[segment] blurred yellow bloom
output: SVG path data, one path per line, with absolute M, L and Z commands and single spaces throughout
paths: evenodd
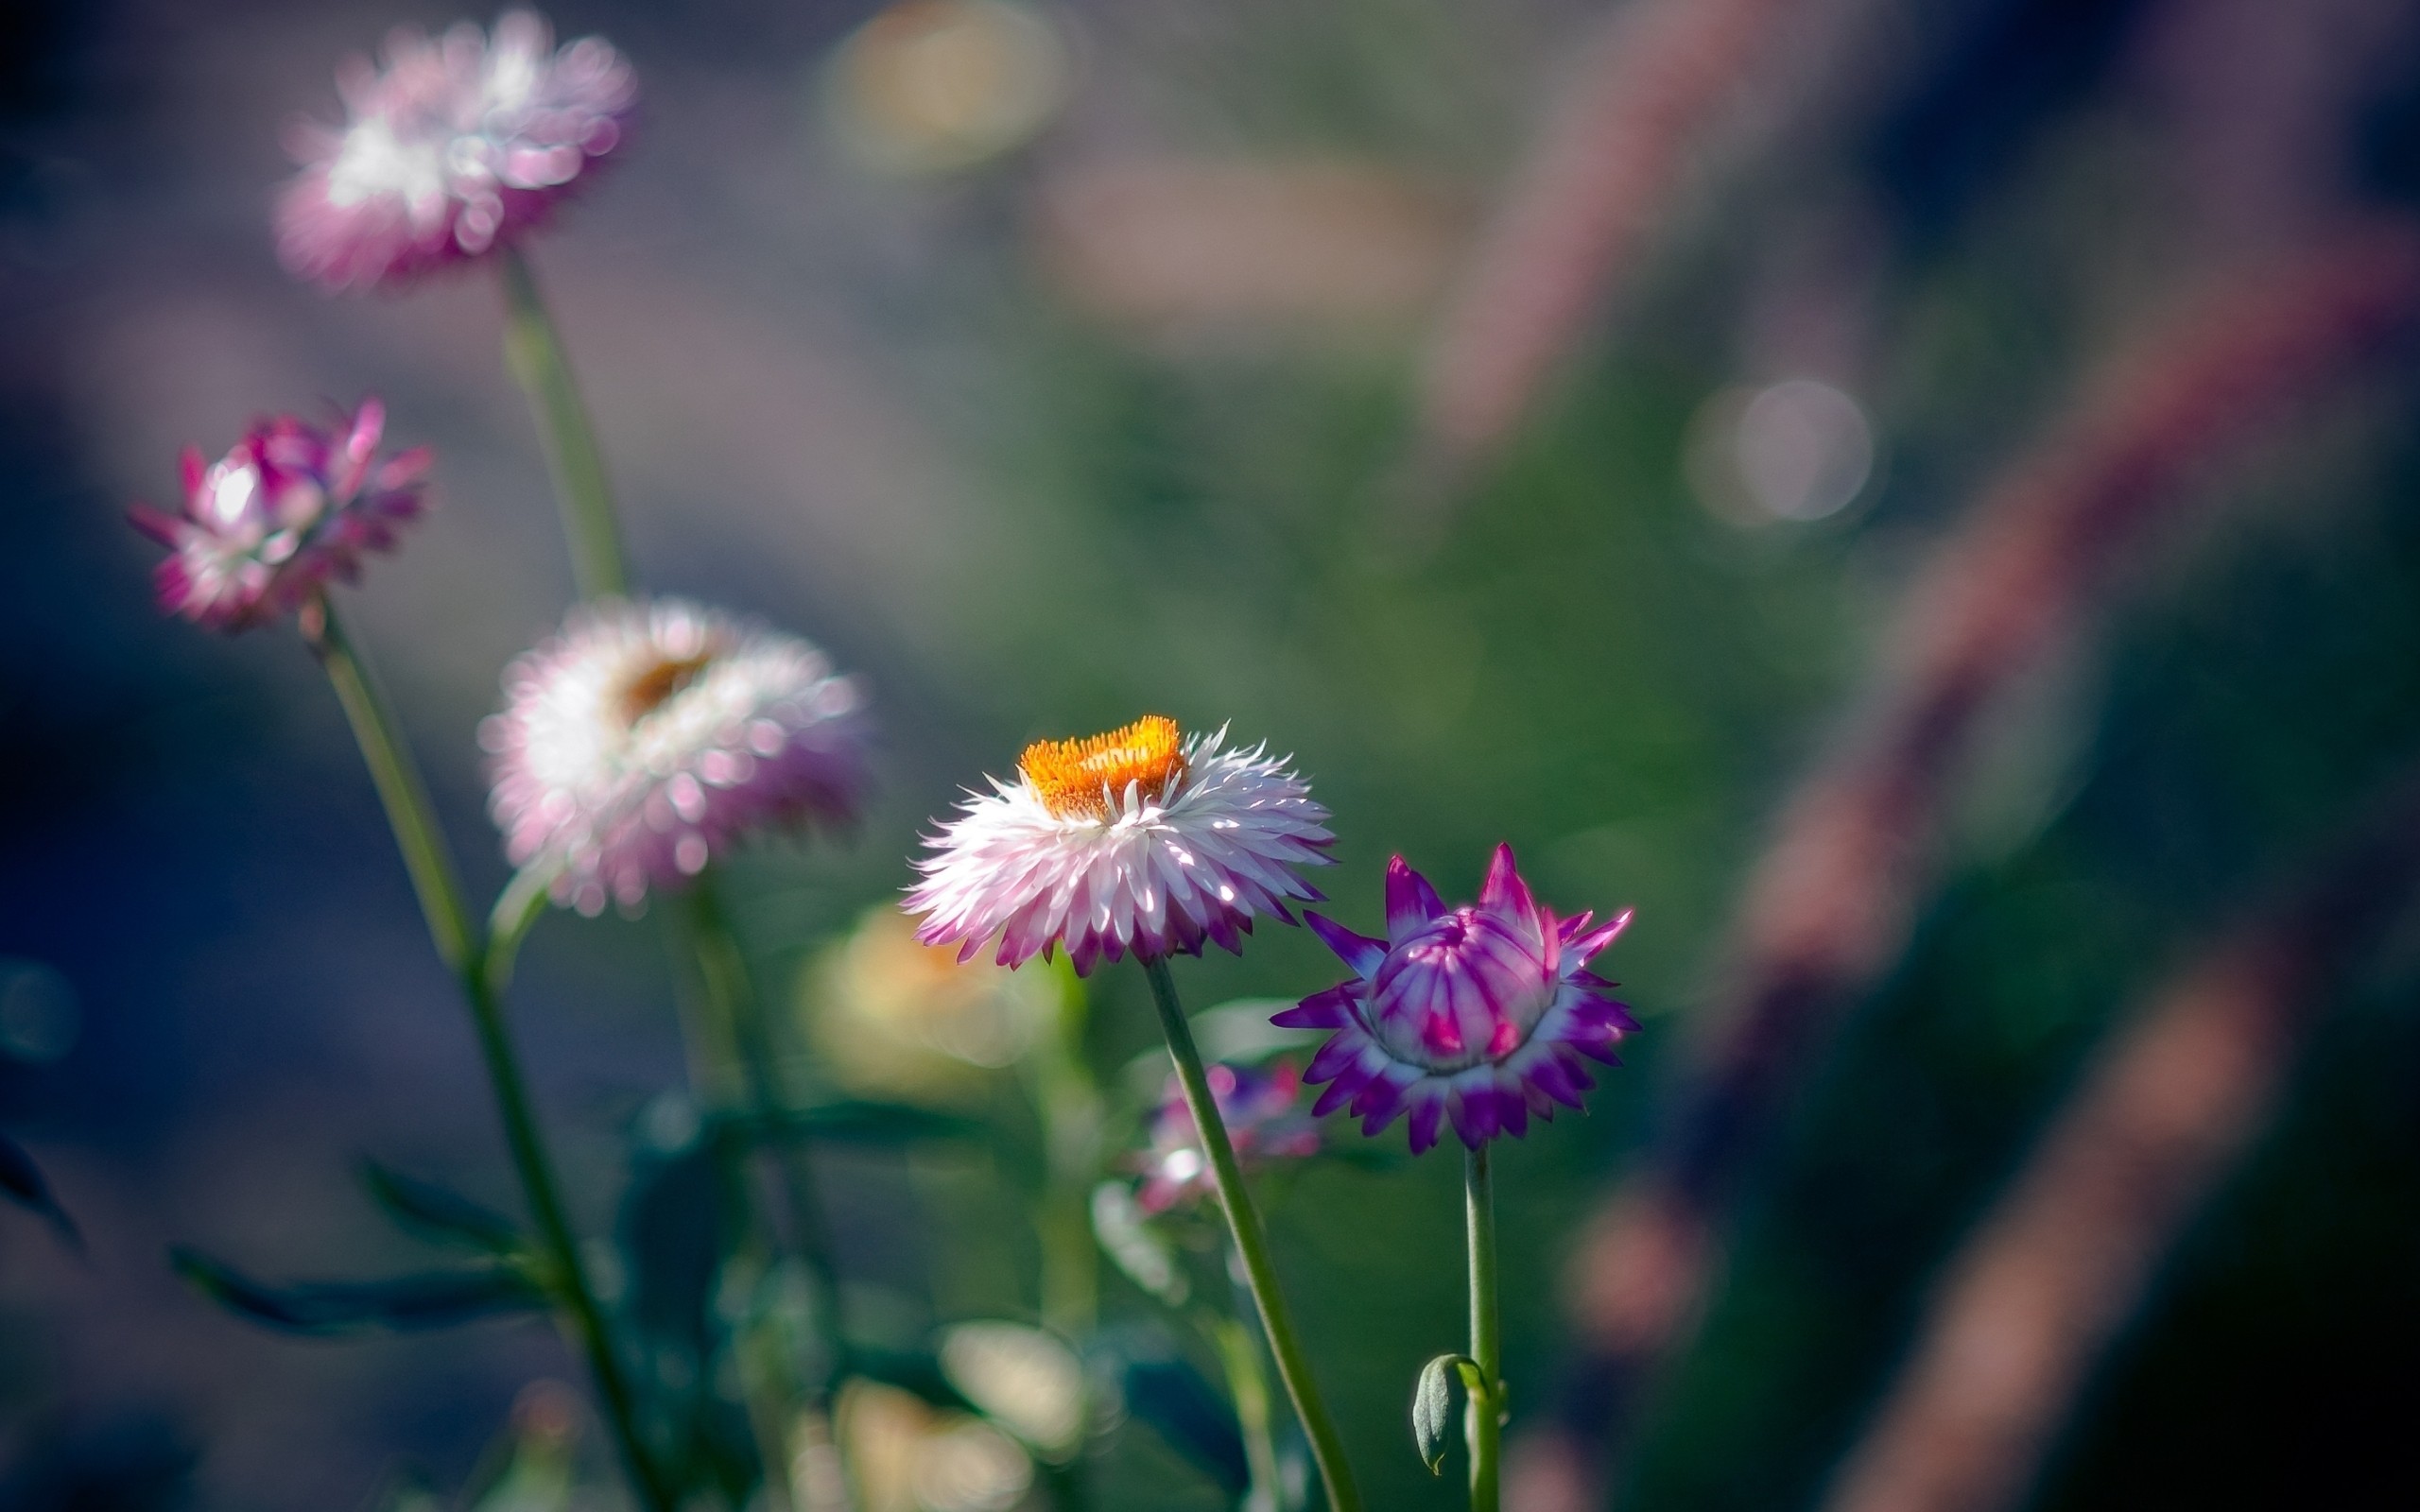
M 939 1411 L 899 1388 L 859 1381 L 850 1383 L 841 1395 L 838 1414 L 862 1512 L 1005 1512 L 1021 1503 L 1032 1481 L 1032 1462 L 1010 1436 L 979 1418 L 961 1413 Z
M 852 935 L 810 962 L 801 977 L 798 1006 L 817 1052 L 843 1083 L 863 1093 L 931 1100 L 960 1100 L 976 1094 L 986 1073 L 1007 1067 L 1026 1052 L 1056 1008 L 1060 985 L 1053 974 L 1041 971 L 1019 973 L 987 963 L 959 964 L 949 947 L 928 947 L 916 942 L 913 924 L 894 906 L 883 903 L 869 911 Z

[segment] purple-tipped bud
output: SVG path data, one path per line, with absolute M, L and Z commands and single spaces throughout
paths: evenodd
M 189 447 L 182 460 L 183 505 L 175 516 L 138 504 L 130 513 L 135 526 L 172 551 L 154 575 L 162 609 L 233 633 L 291 611 L 334 578 L 356 579 L 366 552 L 391 548 L 400 526 L 424 510 L 429 452 L 421 447 L 384 459 L 377 455 L 385 420 L 383 405 L 374 397 L 327 429 L 289 415 L 258 420 L 232 450 L 215 464 Z
M 1429 884 L 1397 856 L 1390 863 L 1386 889 L 1388 934 L 1384 939 L 1362 936 L 1313 913 L 1307 922 L 1357 974 L 1274 1018 L 1281 1026 L 1334 1030 L 1305 1074 L 1306 1081 L 1327 1084 L 1314 1114 L 1347 1106 L 1373 1136 L 1406 1113 L 1415 1154 L 1433 1146 L 1445 1121 L 1473 1149 L 1497 1134 L 1524 1135 L 1531 1113 L 1550 1120 L 1558 1104 L 1577 1108 L 1593 1083 L 1586 1061 L 1618 1064 L 1612 1048 L 1637 1024 L 1587 963 L 1628 926 L 1629 911 L 1593 929 L 1593 914 L 1562 919 L 1537 903 L 1518 873 L 1510 846 L 1499 846 L 1477 903 L 1448 909 Z

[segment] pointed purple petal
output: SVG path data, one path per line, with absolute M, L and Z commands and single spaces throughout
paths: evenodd
M 1391 942 L 1399 943 L 1411 933 L 1444 912 L 1443 902 L 1432 885 L 1399 855 L 1391 858 L 1385 880 L 1388 935 Z

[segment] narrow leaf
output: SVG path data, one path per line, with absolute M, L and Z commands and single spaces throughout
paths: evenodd
M 1411 1408 L 1411 1421 L 1417 1451 L 1432 1474 L 1442 1474 L 1453 1416 L 1455 1377 L 1460 1376 L 1467 1391 L 1478 1378 L 1477 1365 L 1463 1356 L 1446 1352 L 1429 1360 L 1419 1374 Z
M 174 1268 L 214 1302 L 253 1322 L 301 1333 L 326 1334 L 375 1328 L 402 1331 L 446 1326 L 503 1313 L 543 1311 L 549 1303 L 544 1292 L 522 1271 L 505 1265 L 466 1271 L 426 1273 L 375 1281 L 302 1282 L 274 1287 L 248 1278 L 231 1266 L 191 1249 L 179 1247 L 170 1254 Z
M 1150 1425 L 1162 1439 L 1202 1471 L 1230 1497 L 1240 1497 L 1250 1486 L 1249 1460 L 1239 1423 L 1229 1402 L 1187 1363 L 1176 1358 L 1130 1360 L 1123 1372 L 1123 1391 L 1130 1412 Z
M 27 1153 L 7 1136 L 0 1134 L 0 1193 L 47 1220 L 66 1246 L 80 1253 L 84 1247 L 79 1230 L 53 1194 L 45 1177 Z
M 436 1242 L 465 1246 L 490 1255 L 516 1254 L 527 1246 L 523 1233 L 509 1218 L 445 1188 L 412 1177 L 372 1160 L 362 1162 L 361 1177 L 372 1200 L 405 1229 Z

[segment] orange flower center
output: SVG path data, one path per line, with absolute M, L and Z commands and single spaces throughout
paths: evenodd
M 1020 769 L 1050 813 L 1059 817 L 1085 816 L 1104 820 L 1117 811 L 1130 785 L 1137 789 L 1143 800 L 1157 801 L 1182 783 L 1188 772 L 1177 723 L 1166 716 L 1149 715 L 1117 730 L 1082 739 L 1035 742 L 1020 756 Z
M 633 726 L 691 685 L 717 660 L 711 651 L 683 658 L 667 658 L 651 664 L 623 689 L 620 698 L 620 713 L 625 725 Z

